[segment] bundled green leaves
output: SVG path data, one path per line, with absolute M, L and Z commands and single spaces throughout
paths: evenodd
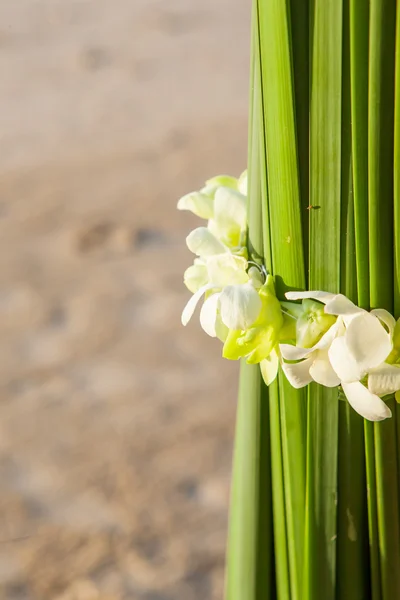
M 246 241 L 246 172 L 238 180 L 232 177 L 218 176 L 208 181 L 202 190 L 187 195 L 179 200 L 178 209 L 189 210 L 208 221 L 207 226 L 195 229 L 187 237 L 188 248 L 197 256 L 184 275 L 185 284 L 193 295 L 182 312 L 182 322 L 185 326 L 192 316 L 200 299 L 205 297 L 200 313 L 200 324 L 207 334 L 224 342 L 222 356 L 233 361 L 244 357 L 249 364 L 259 364 L 264 381 L 268 386 L 275 380 L 280 365 L 289 383 L 295 388 L 304 387 L 313 381 L 328 388 L 340 386 L 354 410 L 368 420 L 379 421 L 391 416 L 391 410 L 381 398 L 391 394 L 400 394 L 400 325 L 387 310 L 379 309 L 368 312 L 358 307 L 343 295 L 319 291 L 285 293 L 288 300 L 302 300 L 301 304 L 285 301 L 280 303 L 275 294 L 273 278 L 264 268 L 248 260 Z

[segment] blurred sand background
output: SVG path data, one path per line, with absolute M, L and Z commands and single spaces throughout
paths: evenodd
M 201 332 L 197 319 L 185 329 L 180 326 L 180 312 L 189 295 L 182 285 L 182 272 L 192 259 L 184 244 L 185 234 L 200 221 L 175 210 L 177 198 L 216 173 L 239 174 L 245 165 L 246 155 L 250 3 L 244 0 L 3 0 L 0 4 L 0 382 L 0 597 L 9 600 L 221 600 L 236 390 L 237 366 L 219 359 L 220 345 Z

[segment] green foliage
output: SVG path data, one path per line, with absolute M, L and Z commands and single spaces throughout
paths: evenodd
M 287 289 L 319 289 L 343 293 L 366 309 L 380 306 L 400 314 L 400 13 L 395 0 L 253 0 L 248 183 L 249 254 L 254 261 L 263 263 L 273 276 L 280 301 Z M 365 423 L 339 396 L 337 388 L 330 390 L 314 384 L 306 390 L 294 390 L 281 375 L 268 389 L 263 383 L 257 365 L 242 364 L 234 460 L 227 570 L 226 600 L 393 600 L 400 597 L 400 407 L 389 401 L 394 417 L 381 423 Z

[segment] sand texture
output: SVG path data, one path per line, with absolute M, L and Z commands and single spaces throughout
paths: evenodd
M 199 220 L 174 209 L 181 194 L 200 187 L 206 177 L 221 172 L 240 174 L 246 159 L 250 3 L 243 0 L 5 0 L 0 3 L 0 479 L 0 598 L 11 600 L 221 600 L 236 391 L 237 365 L 221 361 L 219 344 L 201 332 L 197 319 L 185 329 L 180 324 L 180 312 L 189 295 L 182 285 L 182 272 L 191 260 L 183 238 Z

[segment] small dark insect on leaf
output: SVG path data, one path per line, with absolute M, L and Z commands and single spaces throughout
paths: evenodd
M 321 206 L 317 205 L 309 205 L 307 208 L 307 210 L 311 210 L 312 209 L 317 210 L 321 208 Z

